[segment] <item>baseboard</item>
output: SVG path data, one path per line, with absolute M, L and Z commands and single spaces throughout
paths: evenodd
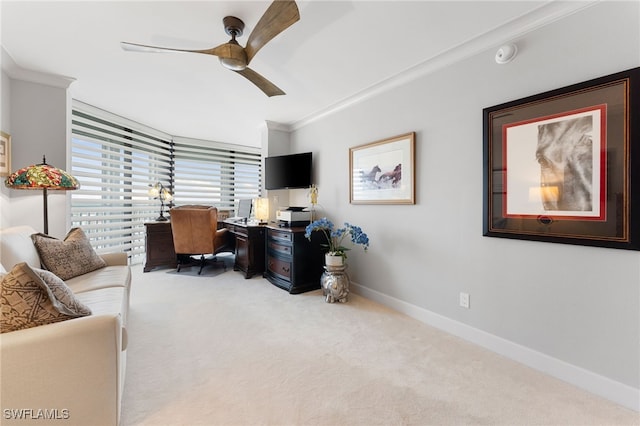
M 640 390 L 605 377 L 534 350 L 438 314 L 352 282 L 351 287 L 354 293 L 377 302 L 429 325 L 476 344 L 527 366 L 564 381 L 630 409 L 640 412 Z

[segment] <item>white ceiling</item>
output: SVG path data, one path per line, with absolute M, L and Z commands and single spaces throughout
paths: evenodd
M 251 67 L 285 91 L 287 95 L 269 98 L 243 77 L 223 68 L 214 56 L 178 53 L 134 53 L 121 50 L 119 41 L 188 49 L 211 48 L 229 40 L 221 22 L 225 15 L 237 16 L 245 22 L 245 34 L 237 40 L 244 46 L 251 31 L 270 2 L 266 1 L 85 1 L 67 2 L 1 1 L 1 43 L 18 68 L 72 77 L 71 94 L 75 98 L 174 135 L 256 146 L 260 145 L 260 128 L 267 120 L 295 127 L 332 108 L 364 95 L 389 80 L 457 51 L 462 52 L 477 41 L 474 48 L 493 49 L 510 40 L 501 40 L 499 35 L 515 35 L 578 7 L 574 5 L 562 10 L 546 1 L 408 1 L 315 1 L 298 1 L 301 19 L 266 45 L 251 62 Z

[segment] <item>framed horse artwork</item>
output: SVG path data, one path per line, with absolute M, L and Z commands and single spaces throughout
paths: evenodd
M 350 203 L 355 204 L 415 204 L 415 133 L 413 132 L 375 142 L 350 148 Z
M 484 178 L 483 235 L 489 236 L 636 250 L 640 250 L 640 133 L 640 67 L 484 109 L 483 114 L 484 142 Z

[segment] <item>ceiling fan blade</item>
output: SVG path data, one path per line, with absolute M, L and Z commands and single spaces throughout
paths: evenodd
M 243 76 L 254 84 L 265 93 L 269 97 L 281 95 L 285 95 L 286 93 L 262 76 L 249 68 L 242 69 L 244 70 L 234 71 Z
M 216 56 L 224 55 L 225 49 L 227 44 L 226 43 L 216 47 L 209 49 L 198 50 L 194 50 L 170 48 L 146 45 L 134 43 L 126 42 L 121 42 L 120 44 L 122 49 L 126 51 L 157 53 L 173 52 L 194 53 L 208 54 Z
M 245 49 L 247 56 L 247 62 L 248 64 L 258 51 L 269 41 L 300 19 L 299 10 L 294 0 L 275 0 L 265 12 L 256 25 L 249 37 Z

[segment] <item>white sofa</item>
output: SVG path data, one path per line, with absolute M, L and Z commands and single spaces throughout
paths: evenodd
M 126 329 L 131 279 L 131 273 L 125 253 L 114 253 L 100 256 L 108 263 L 106 267 L 64 281 L 79 301 L 91 309 L 92 315 L 0 334 L 0 350 L 1 364 L 0 422 L 4 425 L 14 424 L 115 425 L 119 424 L 126 363 L 127 334 Z M 36 268 L 41 268 L 38 253 L 30 237 L 36 231 L 27 225 L 0 230 L 0 263 L 9 272 L 16 263 L 25 262 Z

